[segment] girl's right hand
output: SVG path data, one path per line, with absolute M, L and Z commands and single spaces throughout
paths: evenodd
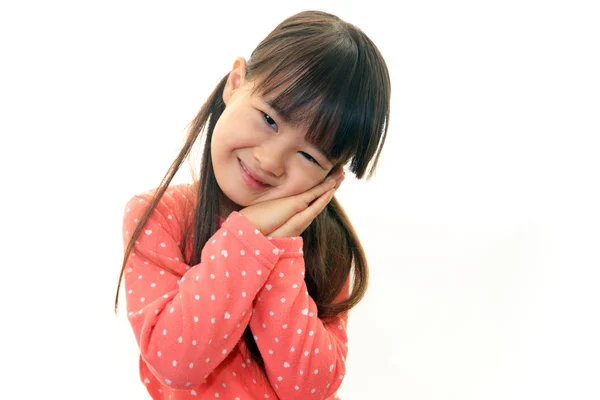
M 305 192 L 292 196 L 257 203 L 240 210 L 241 214 L 249 220 L 263 235 L 276 237 L 285 236 L 299 236 L 319 213 L 324 209 L 343 180 L 345 175 L 342 171 L 337 171 L 324 182 Z M 285 229 L 277 229 L 285 225 Z

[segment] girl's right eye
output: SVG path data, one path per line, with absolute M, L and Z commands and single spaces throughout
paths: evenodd
M 276 123 L 270 116 L 263 112 L 264 113 L 262 113 L 265 118 L 265 120 L 269 125 L 273 124 L 275 125 L 274 129 L 277 130 L 277 125 Z

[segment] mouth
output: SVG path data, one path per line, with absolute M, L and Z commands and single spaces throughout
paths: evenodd
M 243 179 L 247 185 L 253 189 L 258 189 L 258 190 L 267 188 L 271 186 L 261 181 L 254 175 L 249 171 L 242 161 L 238 159 Z

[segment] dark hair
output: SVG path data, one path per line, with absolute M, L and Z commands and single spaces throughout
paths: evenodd
M 324 149 L 337 166 L 349 163 L 349 170 L 359 179 L 363 178 L 371 162 L 367 178 L 371 177 L 375 170 L 387 134 L 391 89 L 387 66 L 378 49 L 360 29 L 334 15 L 320 11 L 304 11 L 284 20 L 256 47 L 247 63 L 246 79 L 256 84 L 253 90 L 265 96 L 279 88 L 284 88 L 271 102 L 291 123 L 307 127 L 306 139 Z M 335 197 L 302 234 L 304 245 L 303 249 L 306 268 L 305 280 L 309 294 L 317 305 L 319 318 L 328 319 L 347 312 L 363 298 L 368 284 L 368 267 L 366 257 L 357 235 L 341 205 Z M 219 196 L 220 191 L 213 171 L 210 146 L 215 125 L 225 108 L 222 97 L 229 73 L 223 77 L 190 125 L 187 138 L 179 154 L 163 178 L 148 208 L 138 223 L 126 248 L 115 300 L 115 314 L 117 310 L 119 290 L 129 256 L 142 229 L 203 130 L 207 128 L 199 180 L 194 180 L 193 190 L 196 196 L 195 213 L 190 227 L 183 217 L 182 254 L 186 255 L 187 239 L 193 238 L 191 258 L 184 261 L 190 266 L 198 264 L 203 246 L 218 229 Z M 243 336 L 253 360 L 264 373 L 263 360 L 248 325 Z M 341 302 L 332 303 L 352 273 L 353 286 L 349 297 Z M 166 267 L 162 267 L 177 276 L 182 276 Z

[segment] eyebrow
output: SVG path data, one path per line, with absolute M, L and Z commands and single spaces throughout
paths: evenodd
M 277 104 L 276 105 L 273 99 L 267 100 L 263 100 L 270 108 L 276 112 L 277 116 L 278 116 L 283 120 L 285 124 L 290 125 L 296 125 L 292 119 L 290 113 L 283 109 L 279 108 Z

